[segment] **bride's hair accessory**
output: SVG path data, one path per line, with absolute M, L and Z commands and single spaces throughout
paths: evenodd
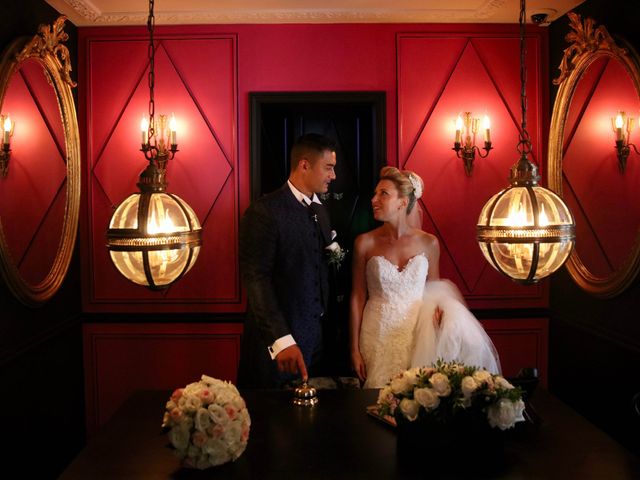
M 414 174 L 410 172 L 409 174 L 408 172 L 408 178 L 413 187 L 414 191 L 415 198 L 417 199 L 421 198 L 423 192 L 422 189 L 422 185 L 419 178 Z

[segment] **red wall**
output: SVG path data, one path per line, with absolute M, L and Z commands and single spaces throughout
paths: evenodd
M 134 392 L 140 390 L 164 390 L 168 392 L 198 380 L 203 373 L 224 380 L 235 381 L 242 326 L 238 324 L 193 324 L 183 323 L 161 324 L 136 323 L 132 318 L 130 323 L 106 324 L 86 324 L 83 329 L 86 393 L 85 397 L 87 432 L 89 437 L 98 431 L 125 400 Z M 483 320 L 483 325 L 499 352 L 503 375 L 514 377 L 523 366 L 534 366 L 538 368 L 542 384 L 546 386 L 547 370 L 548 323 L 546 319 L 533 318 L 520 320 Z
M 635 128 L 630 137 L 630 142 L 638 145 L 638 115 L 640 103 L 632 78 L 620 62 L 603 58 L 591 65 L 576 87 L 569 111 L 564 137 L 564 153 L 562 161 L 563 177 L 563 194 L 576 218 L 576 248 L 581 260 L 593 275 L 603 277 L 608 276 L 623 266 L 636 240 L 640 223 L 640 204 L 637 200 L 637 186 L 640 182 L 640 167 L 637 154 L 631 151 L 624 174 L 619 171 L 611 120 L 618 111 L 625 111 L 634 121 Z
M 425 227 L 441 240 L 441 275 L 453 279 L 474 309 L 547 307 L 547 286 L 521 287 L 500 276 L 485 262 L 475 241 L 475 222 L 486 199 L 507 185 L 508 168 L 515 162 L 519 114 L 518 32 L 516 26 L 466 25 L 259 25 L 157 27 L 155 113 L 175 113 L 180 123 L 178 153 L 168 168 L 169 189 L 193 206 L 203 225 L 203 248 L 197 263 L 187 275 L 163 294 L 129 284 L 113 267 L 104 244 L 106 228 L 114 207 L 135 189 L 138 173 L 146 166 L 139 149 L 141 115 L 147 111 L 146 32 L 143 28 L 80 28 L 80 120 L 85 168 L 81 247 L 83 262 L 83 311 L 117 313 L 118 323 L 85 324 L 84 333 L 88 431 L 94 432 L 132 391 L 142 388 L 173 388 L 197 379 L 201 372 L 234 380 L 241 324 L 153 323 L 136 323 L 135 313 L 241 313 L 244 309 L 237 262 L 238 222 L 249 201 L 249 92 L 263 91 L 385 91 L 387 163 L 415 170 L 425 179 Z M 545 319 L 512 318 L 484 321 L 500 353 L 505 375 L 514 375 L 521 367 L 536 366 L 546 380 L 547 323 Z M 534 29 L 528 40 L 529 129 L 536 158 L 542 158 L 547 103 L 546 42 L 544 30 Z M 477 160 L 473 176 L 466 178 L 462 164 L 452 151 L 454 118 L 463 110 L 491 116 L 494 148 L 487 159 Z M 166 344 L 180 357 L 180 362 L 168 362 Z
M 436 233 L 441 243 L 441 274 L 455 282 L 474 307 L 493 307 L 539 305 L 544 303 L 541 287 L 522 287 L 497 274 L 481 255 L 475 237 L 475 228 L 481 208 L 490 197 L 509 184 L 505 179 L 510 167 L 517 161 L 516 148 L 521 117 L 520 102 L 519 40 L 510 34 L 478 32 L 472 36 L 444 35 L 433 33 L 403 33 L 398 36 L 398 111 L 399 165 L 419 173 L 426 184 L 422 201 L 427 211 L 426 230 Z M 491 120 L 491 138 L 494 148 L 486 159 L 476 157 L 472 177 L 465 176 L 462 163 L 451 150 L 454 137 L 454 120 L 458 114 L 467 111 L 482 120 L 485 113 Z M 542 158 L 541 121 L 545 116 L 546 95 L 540 87 L 543 44 L 541 37 L 535 36 L 527 39 L 527 96 L 528 100 L 527 119 L 535 159 Z M 477 144 L 482 145 L 483 137 L 480 129 Z
M 97 324 L 85 325 L 83 331 L 85 374 L 85 392 L 87 431 L 88 435 L 95 433 L 128 397 L 133 392 L 140 390 L 154 390 L 163 389 L 169 391 L 199 380 L 202 374 L 234 382 L 240 346 L 241 325 L 172 323 L 168 324 L 140 324 L 132 322 L 116 324 Z
M 33 59 L 24 62 L 9 82 L 2 105 L 2 113 L 10 115 L 15 127 L 10 140 L 11 153 L 7 175 L 0 178 L 0 217 L 2 221 L 1 229 L 11 255 L 23 279 L 31 285 L 36 285 L 43 281 L 52 267 L 62 233 L 66 194 L 66 157 L 63 127 L 56 97 L 40 63 Z
M 249 199 L 249 132 L 248 93 L 255 91 L 385 91 L 387 96 L 387 162 L 416 170 L 425 180 L 426 228 L 440 236 L 443 251 L 441 272 L 456 282 L 474 308 L 539 307 L 547 304 L 545 287 L 523 288 L 499 276 L 484 260 L 474 239 L 476 219 L 485 200 L 505 186 L 509 167 L 515 162 L 519 108 L 518 32 L 516 26 L 490 25 L 357 25 L 237 25 L 158 27 L 156 59 L 156 113 L 175 113 L 180 123 L 179 152 L 168 168 L 169 189 L 192 205 L 204 226 L 204 244 L 199 260 L 188 275 L 164 293 L 151 292 L 122 278 L 111 264 L 104 242 L 107 224 L 114 207 L 131 192 L 145 163 L 139 151 L 139 120 L 148 107 L 146 30 L 142 28 L 80 28 L 80 92 L 86 184 L 82 236 L 84 289 L 83 301 L 86 312 L 241 312 L 243 308 L 237 265 L 237 225 Z M 541 159 L 546 147 L 541 141 L 546 115 L 546 40 L 543 29 L 533 29 L 528 39 L 528 123 L 536 159 Z M 487 159 L 477 160 L 473 177 L 466 178 L 461 162 L 451 150 L 454 117 L 467 110 L 491 116 L 494 148 Z

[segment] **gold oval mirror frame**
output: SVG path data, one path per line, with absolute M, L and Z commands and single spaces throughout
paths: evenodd
M 640 64 L 634 52 L 617 46 L 604 26 L 595 27 L 595 21 L 587 18 L 582 22 L 580 15 L 568 13 L 572 30 L 566 37 L 572 44 L 566 49 L 560 67 L 561 74 L 553 83 L 559 86 L 553 110 L 550 128 L 548 159 L 549 174 L 548 178 L 549 188 L 563 197 L 563 160 L 565 128 L 572 100 L 580 81 L 593 63 L 605 57 L 617 60 L 628 73 L 635 87 L 636 93 L 640 96 Z M 580 257 L 577 248 L 573 251 L 566 264 L 568 272 L 580 288 L 599 298 L 610 298 L 620 294 L 633 282 L 640 269 L 640 231 L 639 231 L 628 254 L 623 262 L 608 275 L 599 275 L 590 270 Z M 576 244 L 581 240 L 576 237 Z
M 76 111 L 71 88 L 77 86 L 70 78 L 71 69 L 68 48 L 61 44 L 69 38 L 63 29 L 67 17 L 61 16 L 50 26 L 42 24 L 39 28 L 39 33 L 30 39 L 18 39 L 6 49 L 0 64 L 0 106 L 4 104 L 8 86 L 13 76 L 27 60 L 35 60 L 42 66 L 44 74 L 55 93 L 63 129 L 66 152 L 66 197 L 64 207 L 64 217 L 61 235 L 51 267 L 41 282 L 33 283 L 27 282 L 21 274 L 9 248 L 5 234 L 5 228 L 0 217 L 0 271 L 10 291 L 26 306 L 40 306 L 51 298 L 59 289 L 67 273 L 71 260 L 76 240 L 80 205 L 80 145 Z

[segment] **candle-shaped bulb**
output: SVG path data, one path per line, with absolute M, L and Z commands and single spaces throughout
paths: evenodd
M 10 120 L 10 115 L 7 115 L 4 120 L 3 131 L 3 143 L 5 144 L 9 144 L 10 142 L 10 136 L 12 128 L 11 119 Z
M 490 133 L 490 127 L 491 129 L 490 121 L 489 117 L 486 115 L 484 115 L 483 120 L 484 141 L 485 143 L 489 143 L 491 142 Z
M 623 129 L 622 131 L 624 124 L 624 113 L 619 111 L 615 118 L 615 127 L 616 141 L 624 140 L 623 139 Z
M 544 209 L 544 204 L 541 204 L 538 219 L 538 223 L 540 227 L 545 227 L 549 225 L 549 221 Z
M 455 122 L 455 143 L 461 143 L 461 131 L 463 126 L 463 122 L 462 118 L 459 114 Z
M 148 136 L 149 122 L 146 117 L 147 116 L 143 115 L 140 125 L 142 136 L 142 144 L 144 145 L 148 144 Z
M 173 112 L 171 118 L 169 122 L 170 136 L 170 141 L 171 145 L 177 145 L 177 122 L 174 115 Z
M 509 205 L 508 216 L 506 220 L 506 225 L 517 227 L 521 227 L 527 225 L 526 214 L 521 201 L 513 198 Z

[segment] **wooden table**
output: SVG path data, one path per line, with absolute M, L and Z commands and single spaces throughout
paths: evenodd
M 398 462 L 396 452 L 396 433 L 393 428 L 366 414 L 365 407 L 376 402 L 377 390 L 323 390 L 319 392 L 320 403 L 313 408 L 297 407 L 291 403 L 291 391 L 242 391 L 252 419 L 248 448 L 236 462 L 203 471 L 181 469 L 160 428 L 165 403 L 170 392 L 158 391 L 139 392 L 132 396 L 64 472 L 60 478 L 65 480 L 202 478 L 257 479 L 338 479 L 451 478 L 446 474 L 434 475 L 427 466 L 439 460 L 429 457 L 429 452 L 415 462 L 422 462 L 425 467 L 417 471 Z M 505 463 L 495 478 L 532 479 L 640 479 L 640 459 L 625 449 L 605 434 L 544 390 L 537 390 L 532 402 L 542 422 L 537 428 L 531 425 L 509 435 L 505 445 Z

